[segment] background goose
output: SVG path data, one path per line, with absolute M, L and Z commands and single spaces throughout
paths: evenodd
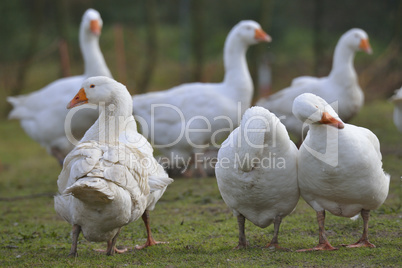
M 85 238 L 90 241 L 107 241 L 107 254 L 121 253 L 126 250 L 118 250 L 115 246 L 116 240 L 121 227 L 137 219 L 142 216 L 147 229 L 148 235 L 147 243 L 143 247 L 159 243 L 154 241 L 150 232 L 148 211 L 153 210 L 156 203 L 162 195 L 166 188 L 172 181 L 153 157 L 153 152 L 152 148 L 145 138 L 137 132 L 135 120 L 132 115 L 132 107 L 131 98 L 125 86 L 107 77 L 91 77 L 84 82 L 80 91 L 69 104 L 68 109 L 87 103 L 94 104 L 105 103 L 105 106 L 100 106 L 100 114 L 98 119 L 86 133 L 80 142 L 67 156 L 58 179 L 58 188 L 60 194 L 55 197 L 55 208 L 59 215 L 73 225 L 73 240 L 70 255 L 77 256 L 77 240 L 81 230 Z
M 297 148 L 290 139 L 285 127 L 274 114 L 261 107 L 252 107 L 245 112 L 241 122 L 241 126 L 235 129 L 224 142 L 218 153 L 218 162 L 216 166 L 216 176 L 220 192 L 226 204 L 230 207 L 237 218 L 239 231 L 239 243 L 237 248 L 243 248 L 247 246 L 246 236 L 244 230 L 245 218 L 263 229 L 274 222 L 274 236 L 272 240 L 267 246 L 279 248 L 278 241 L 278 233 L 282 218 L 291 213 L 294 209 L 299 199 L 299 192 L 297 182 Z
M 365 128 L 343 123 L 332 107 L 323 99 L 313 94 L 305 93 L 295 99 L 293 107 L 293 113 L 300 120 L 310 126 L 306 138 L 300 147 L 298 159 L 298 179 L 301 196 L 317 213 L 320 233 L 318 246 L 306 250 L 334 250 L 326 238 L 324 229 L 325 211 L 328 211 L 337 216 L 348 217 L 354 216 L 360 212 L 364 222 L 363 235 L 357 243 L 347 246 L 351 247 L 376 247 L 368 241 L 368 224 L 370 210 L 377 209 L 386 199 L 388 192 L 390 179 L 389 175 L 385 174 L 382 167 L 382 158 L 378 139 L 372 132 Z
M 361 50 L 371 54 L 372 52 L 368 39 L 367 33 L 360 29 L 351 29 L 342 35 L 335 49 L 333 59 L 332 70 L 328 76 L 320 78 L 305 76 L 295 78 L 292 82 L 291 86 L 280 91 L 266 98 L 260 99 L 256 104 L 268 109 L 279 117 L 289 132 L 293 134 L 301 140 L 302 134 L 307 129 L 302 129 L 302 124 L 292 113 L 293 100 L 302 93 L 310 92 L 323 98 L 337 110 L 340 117 L 343 121 L 347 121 L 357 114 L 364 102 L 364 95 L 358 83 L 358 79 L 353 64 L 355 52 Z
M 397 128 L 401 133 L 402 131 L 402 86 L 400 89 L 395 91 L 395 93 L 391 98 L 391 100 L 394 104 L 394 108 L 393 117 L 394 123 Z
M 263 41 L 268 42 L 272 39 L 263 31 L 258 23 L 253 21 L 240 21 L 229 33 L 224 46 L 224 58 L 225 76 L 222 83 L 191 83 L 178 86 L 165 91 L 137 95 L 133 96 L 133 112 L 135 117 L 141 125 L 143 135 L 153 143 L 163 155 L 172 161 L 176 157 L 187 159 L 196 153 L 201 153 L 208 147 L 208 143 L 221 141 L 240 121 L 240 116 L 246 109 L 250 107 L 253 93 L 253 85 L 246 61 L 246 52 L 249 46 Z
M 65 104 L 74 97 L 77 87 L 78 89 L 86 78 L 97 75 L 112 77 L 99 47 L 99 38 L 103 23 L 99 13 L 93 9 L 89 9 L 84 13 L 80 27 L 79 38 L 80 46 L 84 61 L 85 70 L 83 75 L 69 77 L 56 80 L 43 88 L 30 94 L 10 97 L 6 98 L 14 107 L 9 115 L 9 119 L 16 119 L 20 120 L 22 128 L 31 138 L 39 143 L 47 149 L 48 153 L 57 158 L 62 165 L 65 156 L 75 147 L 67 138 L 65 132 L 64 125 L 67 112 Z M 79 111 L 72 120 L 71 129 L 75 137 L 79 140 L 84 134 L 87 129 L 94 123 L 98 116 L 98 111 L 93 109 L 88 108 Z

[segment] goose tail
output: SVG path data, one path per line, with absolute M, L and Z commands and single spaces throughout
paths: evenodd
M 72 185 L 65 190 L 63 194 L 70 194 L 85 203 L 92 204 L 97 204 L 101 203 L 106 204 L 112 202 L 114 199 L 114 193 L 109 187 L 108 183 L 104 179 L 93 177 L 85 177 L 78 180 Z

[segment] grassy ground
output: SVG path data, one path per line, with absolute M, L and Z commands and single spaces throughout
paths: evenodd
M 47 155 L 43 149 L 25 135 L 17 122 L 0 120 L 0 267 L 30 267 L 34 266 L 55 267 L 122 267 L 140 265 L 148 265 L 154 267 L 197 267 L 208 266 L 219 267 L 288 266 L 375 267 L 379 266 L 402 267 L 401 212 L 402 136 L 392 124 L 392 105 L 383 101 L 367 104 L 353 123 L 370 128 L 380 139 L 383 153 L 384 169 L 392 175 L 389 197 L 378 210 L 372 212 L 369 227 L 370 241 L 378 247 L 373 249 L 351 249 L 341 248 L 337 251 L 298 253 L 294 250 L 315 246 L 318 240 L 318 230 L 314 211 L 301 199 L 295 212 L 283 220 L 279 239 L 282 246 L 291 249 L 290 253 L 262 248 L 272 239 L 273 227 L 262 229 L 246 222 L 246 234 L 251 246 L 246 250 L 232 250 L 237 244 L 237 222 L 220 197 L 215 178 L 197 179 L 178 179 L 172 184 L 151 214 L 152 227 L 156 240 L 169 241 L 169 244 L 155 246 L 141 251 L 131 250 L 126 254 L 109 257 L 93 251 L 98 248 L 105 248 L 106 244 L 90 243 L 80 236 L 78 248 L 79 257 L 75 259 L 66 258 L 71 244 L 70 233 L 71 227 L 54 212 L 52 195 L 57 191 L 56 182 L 60 169 L 56 161 Z M 357 242 L 362 230 L 362 220 L 353 221 L 346 218 L 340 218 L 327 214 L 326 228 L 329 241 L 335 246 L 345 243 Z M 132 248 L 145 242 L 145 228 L 140 220 L 124 227 L 116 245 Z

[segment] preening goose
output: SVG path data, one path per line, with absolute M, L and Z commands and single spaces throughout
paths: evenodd
M 115 246 L 116 240 L 121 228 L 142 216 L 148 232 L 148 238 L 146 243 L 143 247 L 158 243 L 153 239 L 150 231 L 148 211 L 153 210 L 156 203 L 172 181 L 153 157 L 153 149 L 145 138 L 137 132 L 136 123 L 132 114 L 132 106 L 131 97 L 125 86 L 107 77 L 92 77 L 84 81 L 80 92 L 69 102 L 68 109 L 87 103 L 94 104 L 104 104 L 99 106 L 100 114 L 98 119 L 90 128 L 79 143 L 67 156 L 57 182 L 59 193 L 55 198 L 55 209 L 57 213 L 73 226 L 73 239 L 70 256 L 77 256 L 77 240 L 81 231 L 87 240 L 96 242 L 107 241 L 107 254 L 121 253 L 126 250 L 118 250 Z
M 354 57 L 356 52 L 361 50 L 371 54 L 372 52 L 368 39 L 367 33 L 360 29 L 351 29 L 342 35 L 336 46 L 333 58 L 332 70 L 328 76 L 320 78 L 305 76 L 295 78 L 292 82 L 291 86 L 280 91 L 266 98 L 260 99 L 256 104 L 268 109 L 279 117 L 289 132 L 293 134 L 301 140 L 307 129 L 302 129 L 302 124 L 292 113 L 292 107 L 294 99 L 302 93 L 312 93 L 321 97 L 329 103 L 338 113 L 341 119 L 346 122 L 358 113 L 364 102 L 364 95 L 358 83 L 358 79 L 353 64 Z
M 370 210 L 377 209 L 385 200 L 388 194 L 390 176 L 383 172 L 379 139 L 368 129 L 348 124 L 344 124 L 331 106 L 323 99 L 311 93 L 305 93 L 296 98 L 293 105 L 293 114 L 302 122 L 309 125 L 309 130 L 305 139 L 300 148 L 298 158 L 298 180 L 301 197 L 316 211 L 319 228 L 319 243 L 316 247 L 306 250 L 336 250 L 327 240 L 324 229 L 325 211 L 329 211 L 336 216 L 351 217 L 361 212 L 364 223 L 363 235 L 357 243 L 349 245 L 348 247 L 376 247 L 368 241 L 368 224 Z
M 293 211 L 299 199 L 299 192 L 297 182 L 297 149 L 295 145 L 290 139 L 285 127 L 275 115 L 261 107 L 253 107 L 246 110 L 239 127 L 234 130 L 225 141 L 218 152 L 218 161 L 216 165 L 216 176 L 220 192 L 226 204 L 230 207 L 237 218 L 239 231 L 239 243 L 237 248 L 243 248 L 248 245 L 244 230 L 245 219 L 262 228 L 269 226 L 273 221 L 274 225 L 274 236 L 272 240 L 266 247 L 274 247 L 279 248 L 278 239 L 279 228 L 282 219 Z
M 258 23 L 254 21 L 240 21 L 229 33 L 224 46 L 224 58 L 225 76 L 222 83 L 189 83 L 178 86 L 165 91 L 155 92 L 133 96 L 133 111 L 134 115 L 141 125 L 143 135 L 149 139 L 160 152 L 174 164 L 175 159 L 180 158 L 186 160 L 197 153 L 202 153 L 208 146 L 219 144 L 238 124 L 241 114 L 250 107 L 253 93 L 253 85 L 246 61 L 246 52 L 249 46 L 261 42 L 268 42 L 272 39 L 263 31 Z M 199 171 L 204 174 L 200 164 L 198 165 Z
M 69 77 L 56 80 L 43 88 L 30 94 L 10 97 L 6 99 L 13 105 L 13 109 L 9 115 L 9 119 L 16 119 L 20 120 L 21 125 L 25 132 L 34 140 L 47 149 L 48 153 L 56 157 L 61 164 L 65 156 L 75 147 L 66 137 L 64 126 L 66 116 L 68 111 L 65 107 L 65 103 L 72 99 L 83 82 L 86 78 L 97 75 L 112 77 L 101 52 L 99 45 L 99 38 L 103 23 L 99 13 L 93 9 L 88 9 L 84 14 L 80 25 L 79 38 L 80 46 L 84 61 L 85 70 L 83 75 Z M 98 116 L 98 111 L 93 109 L 88 108 L 79 111 L 72 120 L 71 129 L 75 137 L 79 139 L 83 136 L 85 132 L 95 121 Z

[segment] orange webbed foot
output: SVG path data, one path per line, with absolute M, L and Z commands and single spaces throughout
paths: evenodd
M 108 255 L 112 255 L 115 253 L 120 254 L 122 254 L 128 251 L 128 249 L 126 248 L 119 249 L 115 247 L 114 248 L 110 254 L 108 254 L 108 251 L 107 250 L 99 249 L 95 249 L 96 252 L 105 253 Z
M 278 250 L 285 251 L 290 251 L 290 249 L 284 248 L 278 245 L 280 244 L 277 243 L 269 243 L 264 247 L 266 248 Z
M 343 244 L 342 246 L 349 248 L 357 248 L 362 247 L 375 248 L 376 246 L 368 241 L 369 240 L 359 240 L 359 241 L 353 244 L 347 245 Z
M 148 240 L 147 241 L 145 244 L 140 246 L 138 245 L 135 246 L 135 249 L 140 250 L 144 249 L 144 248 L 160 244 L 168 244 L 169 242 L 160 241 L 150 240 L 152 241 Z
M 298 250 L 295 252 L 299 252 L 314 251 L 325 251 L 323 250 L 328 251 L 335 250 L 339 249 L 334 247 L 328 243 L 321 243 L 319 244 L 315 247 L 308 249 L 304 249 Z

